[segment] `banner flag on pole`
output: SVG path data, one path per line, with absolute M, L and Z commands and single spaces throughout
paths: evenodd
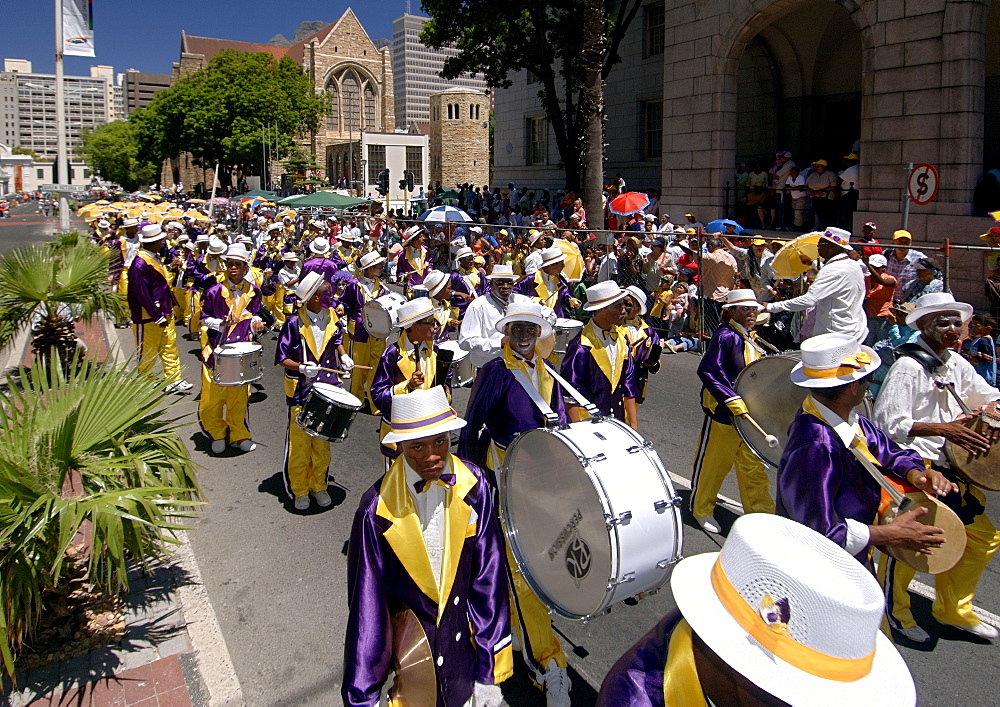
M 95 57 L 93 29 L 93 15 L 92 0 L 63 0 L 63 55 L 72 56 Z

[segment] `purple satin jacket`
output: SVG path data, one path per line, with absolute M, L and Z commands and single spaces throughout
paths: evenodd
M 845 519 L 849 518 L 867 525 L 874 524 L 880 501 L 880 486 L 864 469 L 830 426 L 815 416 L 800 410 L 789 428 L 788 440 L 777 469 L 776 513 L 810 527 L 842 547 L 846 546 L 847 530 Z M 867 418 L 858 416 L 869 449 L 886 473 L 904 480 L 909 469 L 923 468 L 923 460 L 916 452 L 901 448 Z M 861 562 L 866 562 L 867 549 L 856 555 Z
M 677 609 L 673 609 L 665 616 L 616 661 L 603 680 L 596 703 L 598 707 L 659 707 L 664 705 L 664 671 L 669 651 L 669 643 L 673 632 L 683 617 Z
M 454 580 L 439 619 L 439 605 L 419 588 L 387 539 L 388 534 L 402 532 L 402 525 L 377 514 L 383 485 L 394 483 L 389 477 L 402 472 L 402 466 L 391 469 L 363 495 L 354 518 L 348 549 L 348 598 L 349 612 L 344 651 L 343 701 L 348 707 L 377 704 L 381 688 L 391 669 L 391 638 L 390 615 L 407 608 L 416 615 L 428 639 L 435 661 L 438 687 L 437 706 L 460 707 L 471 697 L 475 683 L 494 684 L 495 650 L 510 639 L 506 560 L 492 495 L 479 467 L 466 463 L 477 482 L 463 497 L 452 500 L 471 507 L 469 528 L 451 529 L 465 534 Z M 407 542 L 422 551 L 423 539 L 418 535 Z
M 322 256 L 314 256 L 307 259 L 302 266 L 300 280 L 307 274 L 311 272 L 319 272 L 325 281 L 332 285 L 334 284 L 334 276 L 336 272 L 344 267 L 343 261 L 331 251 L 326 257 Z
M 321 367 L 337 369 L 340 363 L 337 348 L 343 341 L 342 319 L 336 323 L 337 333 L 333 335 L 317 361 L 301 335 L 301 322 L 297 311 L 287 318 L 280 331 L 275 353 L 275 365 L 280 365 L 281 361 L 288 359 L 301 363 L 308 362 L 318 362 Z M 286 380 L 296 380 L 294 394 L 290 397 L 286 395 L 286 402 L 289 407 L 303 404 L 311 391 L 313 382 L 327 383 L 339 387 L 344 387 L 337 374 L 321 370 L 314 380 L 310 380 L 297 371 L 283 369 Z
M 479 284 L 471 289 L 462 274 L 457 270 L 452 272 L 450 276 L 450 281 L 453 294 L 451 302 L 452 307 L 458 308 L 458 319 L 462 319 L 471 301 L 467 301 L 463 298 L 454 295 L 459 292 L 472 295 L 474 298 L 485 294 L 487 281 L 485 272 L 481 269 L 477 268 L 479 276 Z
M 634 361 L 628 350 L 626 341 L 622 340 L 618 341 L 619 353 L 627 356 L 617 386 L 612 391 L 610 382 L 598 365 L 589 348 L 581 344 L 581 334 L 578 333 L 569 343 L 561 365 L 560 373 L 566 380 L 599 409 L 602 415 L 611 416 L 625 422 L 624 398 L 636 398 Z
M 151 266 L 137 253 L 128 270 L 128 279 L 127 300 L 132 321 L 137 324 L 154 322 L 162 317 L 171 318 L 173 314 L 174 299 L 170 285 L 158 271 Z M 148 316 L 143 316 L 144 309 Z
M 370 334 L 364 326 L 362 312 L 367 300 L 357 279 L 353 279 L 348 282 L 344 291 L 340 298 L 340 302 L 344 306 L 345 314 L 348 320 L 354 322 L 352 340 L 359 343 L 364 343 L 369 340 Z M 378 289 L 375 293 L 376 296 L 387 294 L 389 290 L 379 282 Z
M 559 291 L 553 307 L 552 307 L 556 317 L 565 319 L 570 308 L 569 305 L 571 297 L 568 282 L 561 273 L 558 277 L 559 283 Z M 537 284 L 535 280 L 535 274 L 523 279 L 515 285 L 514 291 L 529 297 L 538 299 L 541 296 L 536 292 Z
M 724 402 L 738 397 L 734 388 L 736 376 L 746 367 L 743 337 L 727 324 L 719 328 L 713 336 L 697 370 L 698 376 L 703 381 L 702 406 L 705 414 L 717 422 L 732 425 L 732 414 Z M 704 407 L 704 393 L 707 390 L 717 402 L 714 412 Z
M 229 306 L 222 294 L 223 283 L 216 283 L 207 289 L 202 298 L 201 318 L 216 318 L 225 319 L 229 313 Z M 252 317 L 239 322 L 233 327 L 225 331 L 226 337 L 222 339 L 223 332 L 208 329 L 207 334 L 210 345 L 213 349 L 224 343 L 250 341 L 252 334 L 251 325 Z M 262 298 L 260 290 L 253 283 L 244 282 L 254 289 L 254 295 L 244 311 L 256 317 L 262 307 Z M 214 356 L 210 355 L 204 363 L 210 370 L 214 365 Z

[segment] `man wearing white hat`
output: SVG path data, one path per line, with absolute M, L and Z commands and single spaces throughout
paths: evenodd
M 325 281 L 332 285 L 334 284 L 334 274 L 345 266 L 337 253 L 333 251 L 329 239 L 325 237 L 317 237 L 308 245 L 308 250 L 311 255 L 306 259 L 302 266 L 302 276 L 311 272 L 319 272 L 323 277 Z
M 289 251 L 281 255 L 279 268 L 272 278 L 272 282 L 275 288 L 274 299 L 278 306 L 275 313 L 277 321 L 281 326 L 293 312 L 297 302 L 294 291 L 302 275 L 301 271 L 300 258 L 295 252 Z
M 512 266 L 497 264 L 486 278 L 489 284 L 488 291 L 470 303 L 460 324 L 458 341 L 462 349 L 470 352 L 471 363 L 479 368 L 502 353 L 503 335 L 496 330 L 496 324 L 503 317 L 508 304 L 532 301 L 527 297 L 513 292 L 516 278 Z M 547 319 L 551 317 L 554 324 L 554 313 L 542 311 Z
M 383 414 L 379 439 L 383 439 L 382 454 L 390 461 L 398 456 L 399 452 L 393 444 L 383 441 L 389 431 L 392 412 L 393 396 L 442 385 L 450 389 L 451 371 L 438 371 L 436 340 L 439 323 L 436 309 L 430 298 L 422 297 L 408 302 L 397 309 L 397 340 L 388 344 L 379 361 L 373 374 L 370 393 L 374 406 Z
M 443 387 L 394 395 L 390 430 L 385 437 L 402 450 L 387 472 L 363 496 L 356 512 L 348 548 L 348 594 L 349 614 L 345 640 L 342 697 L 347 707 L 375 705 L 387 697 L 395 704 L 431 704 L 499 707 L 503 699 L 498 684 L 512 675 L 512 652 L 504 552 L 492 492 L 480 468 L 450 453 L 450 433 L 466 425 L 450 406 Z M 426 641 L 426 663 L 435 673 L 427 685 L 399 680 L 387 689 L 396 650 L 403 654 L 416 647 L 399 644 L 403 626 Z
M 515 291 L 528 297 L 553 310 L 557 317 L 564 318 L 568 316 L 569 310 L 579 308 L 581 303 L 570 295 L 568 280 L 562 275 L 566 256 L 559 247 L 554 246 L 541 251 L 542 261 L 533 276 L 527 276 L 516 285 Z
M 966 426 L 970 420 L 952 394 L 937 384 L 953 385 L 955 393 L 974 412 L 997 408 L 1000 390 L 988 385 L 969 362 L 952 349 L 961 341 L 961 327 L 972 317 L 973 309 L 968 303 L 956 302 L 951 293 L 929 293 L 916 300 L 916 308 L 906 316 L 906 325 L 920 331 L 916 341 L 896 348 L 897 357 L 885 379 L 876 403 L 874 418 L 893 440 L 917 454 L 930 467 L 940 471 L 960 489 L 942 500 L 966 523 L 967 546 L 962 558 L 954 568 L 935 576 L 936 596 L 932 609 L 933 616 L 940 622 L 991 640 L 1000 637 L 998 630 L 980 621 L 971 608 L 978 580 L 1000 544 L 1000 536 L 985 512 L 986 498 L 979 489 L 971 486 L 953 470 L 943 447 L 946 440 L 972 454 L 979 454 L 995 446 L 1000 430 L 984 426 L 982 433 Z M 910 611 L 907 588 L 915 572 L 904 564 L 888 561 L 885 566 L 893 582 L 888 592 L 891 626 L 912 640 L 929 640 L 927 634 L 916 624 Z M 880 576 L 886 575 L 880 565 Z
M 531 250 L 523 260 L 522 267 L 525 279 L 530 279 L 542 265 L 544 259 L 542 253 L 546 246 L 547 241 L 544 235 L 538 230 L 532 229 L 527 233 L 528 244 Z
M 364 326 L 363 308 L 368 302 L 388 294 L 389 290 L 381 280 L 386 259 L 375 250 L 361 256 L 356 263 L 357 277 L 349 281 L 340 301 L 344 308 L 350 340 L 350 355 L 359 367 L 351 375 L 351 393 L 360 399 L 367 399 L 371 414 L 378 415 L 379 411 L 374 405 L 369 394 L 372 373 L 386 347 L 386 341 L 374 338 Z
M 462 320 L 469 305 L 475 298 L 483 295 L 486 290 L 486 273 L 474 263 L 475 253 L 472 248 L 462 247 L 455 255 L 457 267 L 451 274 L 452 307 L 458 309 L 457 319 Z
M 504 335 L 503 356 L 489 361 L 480 371 L 467 408 L 467 426 L 462 430 L 458 450 L 459 456 L 491 470 L 494 475 L 499 473 L 507 447 L 521 433 L 530 429 L 568 423 L 562 388 L 549 371 L 555 367 L 537 351 L 536 343 L 552 334 L 552 326 L 544 317 L 540 306 L 534 301 L 511 303 L 506 309 L 506 315 L 497 322 L 496 330 Z M 549 705 L 568 705 L 570 682 L 566 674 L 566 658 L 559 641 L 553 632 L 548 613 L 516 567 L 508 548 L 508 561 L 512 570 L 512 622 L 515 626 L 524 658 L 536 682 L 545 688 Z M 538 398 L 549 408 L 544 412 L 533 398 Z M 548 411 L 554 416 L 552 420 L 545 419 Z
M 753 330 L 758 313 L 763 308 L 752 289 L 730 290 L 723 306 L 723 324 L 716 330 L 698 367 L 698 375 L 702 382 L 701 401 L 704 418 L 693 467 L 691 500 L 690 507 L 695 519 L 704 530 L 711 533 L 721 533 L 721 526 L 714 516 L 718 493 L 726 477 L 734 466 L 742 503 L 746 511 L 752 513 L 774 513 L 775 505 L 769 491 L 769 481 L 763 463 L 739 435 L 733 423 L 733 416 L 748 414 L 746 404 L 734 389 L 737 375 L 748 365 L 764 354 Z
M 334 251 L 339 259 L 346 265 L 352 265 L 360 254 L 359 246 L 361 241 L 360 232 L 356 227 L 354 228 L 346 228 L 339 236 L 337 248 Z M 353 232 L 358 230 L 357 235 Z
M 864 309 L 865 285 L 863 272 L 859 263 L 851 258 L 850 232 L 831 227 L 826 229 L 819 241 L 818 252 L 824 263 L 809 290 L 800 296 L 787 300 L 766 303 L 767 312 L 803 311 L 815 306 L 816 316 L 813 334 L 838 333 L 853 337 L 860 343 L 867 337 L 867 321 Z
M 321 509 L 330 506 L 332 502 L 327 491 L 330 459 L 330 442 L 307 434 L 295 421 L 316 382 L 343 388 L 336 370 L 351 371 L 355 365 L 343 347 L 343 328 L 334 309 L 324 305 L 325 294 L 331 287 L 317 271 L 305 275 L 295 289 L 295 295 L 302 304 L 295 316 L 287 318 L 281 330 L 275 352 L 275 364 L 285 368 L 285 391 L 288 408 L 288 430 L 286 438 L 284 474 L 285 488 L 296 510 L 308 510 L 312 496 Z
M 213 382 L 214 351 L 223 344 L 251 341 L 252 333 L 263 331 L 264 325 L 258 314 L 261 307 L 262 296 L 258 287 L 246 279 L 249 270 L 250 254 L 243 246 L 238 244 L 229 247 L 224 255 L 225 279 L 208 288 L 203 297 L 201 316 L 202 328 L 202 386 L 198 414 L 203 432 L 210 438 L 212 453 L 221 454 L 225 449 L 227 431 L 230 445 L 244 451 L 252 451 L 256 448 L 247 425 L 247 413 L 250 385 L 220 386 Z
M 117 229 L 111 251 L 109 271 L 113 281 L 117 281 L 117 293 L 127 296 L 128 288 L 128 270 L 141 246 L 139 235 L 139 219 L 130 217 L 124 220 L 121 226 Z
M 413 225 L 404 231 L 401 241 L 403 248 L 396 257 L 396 281 L 408 288 L 421 284 L 431 266 L 427 249 L 424 244 L 426 233 L 422 225 Z
M 832 540 L 866 565 L 870 547 L 889 545 L 931 550 L 945 542 L 940 529 L 920 523 L 917 519 L 928 512 L 923 508 L 900 514 L 888 525 L 876 525 L 882 489 L 856 458 L 855 450 L 889 475 L 928 493 L 942 495 L 955 488 L 940 472 L 925 469 L 921 456 L 896 444 L 876 424 L 854 411 L 864 398 L 870 377 L 881 364 L 877 353 L 850 337 L 837 334 L 822 334 L 803 341 L 800 361 L 791 372 L 791 382 L 810 391 L 788 430 L 788 437 L 777 471 L 776 513 L 800 522 Z
M 652 360 L 653 352 L 660 347 L 660 339 L 658 334 L 643 318 L 647 313 L 647 294 L 637 286 L 631 285 L 625 288 L 628 295 L 626 302 L 629 307 L 625 324 L 627 329 L 631 354 L 635 362 L 636 408 L 644 402 L 646 387 L 649 375 L 657 373 L 660 367 L 658 357 Z
M 449 275 L 439 270 L 431 270 L 424 279 L 423 286 L 427 289 L 429 297 L 437 309 L 438 329 L 435 342 L 443 342 L 449 340 L 451 333 L 457 330 L 459 323 L 457 310 L 452 307 L 452 298 L 451 281 Z
M 598 707 L 681 705 L 811 705 L 822 707 L 853 704 L 915 706 L 917 692 L 906 664 L 891 640 L 879 631 L 884 606 L 879 588 L 871 574 L 834 543 L 797 523 L 768 514 L 748 514 L 737 519 L 721 551 L 685 557 L 673 570 L 670 583 L 677 606 L 615 663 L 605 678 L 597 702 Z
M 593 313 L 591 319 L 569 343 L 561 365 L 561 373 L 566 380 L 596 406 L 602 415 L 611 416 L 628 423 L 638 431 L 634 363 L 630 350 L 627 330 L 624 325 L 627 315 L 626 292 L 614 282 L 608 281 L 591 286 L 586 290 L 587 300 L 584 309 Z M 566 399 L 568 413 L 573 422 L 586 418 L 586 411 L 573 399 Z
M 181 378 L 179 357 L 176 344 L 176 333 L 173 309 L 175 302 L 170 285 L 173 279 L 158 255 L 164 245 L 165 235 L 157 224 L 150 224 L 142 228 L 139 238 L 143 246 L 137 253 L 129 268 L 127 297 L 134 330 L 139 373 L 151 373 L 155 360 L 159 358 L 170 392 L 187 392 L 194 386 Z

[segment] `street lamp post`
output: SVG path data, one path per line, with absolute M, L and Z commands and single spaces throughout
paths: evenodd
M 57 166 L 59 176 L 55 183 L 68 183 L 69 178 L 65 129 L 64 80 L 63 55 L 62 0 L 55 0 L 55 57 L 56 95 Z M 65 192 L 59 192 L 59 202 L 60 226 L 61 231 L 69 231 L 70 223 L 68 202 Z M 57 180 L 66 180 L 61 182 Z

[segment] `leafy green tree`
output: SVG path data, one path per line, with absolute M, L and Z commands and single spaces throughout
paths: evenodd
M 138 144 L 136 140 L 136 123 L 124 121 L 115 121 L 100 126 L 93 130 L 84 130 L 81 134 L 80 153 L 104 179 L 116 183 L 126 190 L 131 191 L 146 187 L 157 180 L 158 166 L 148 160 L 140 160 L 138 156 Z
M 446 78 L 481 72 L 490 87 L 505 88 L 512 86 L 510 71 L 528 70 L 540 84 L 539 98 L 551 125 L 569 188 L 581 194 L 593 226 L 602 212 L 601 195 L 603 168 L 603 82 L 619 59 L 618 49 L 641 5 L 641 0 L 557 0 L 509 8 L 498 14 L 496 4 L 487 0 L 423 0 L 422 7 L 430 16 L 419 38 L 432 47 L 456 46 L 460 53 L 446 60 L 441 74 Z
M 268 52 L 252 53 L 224 50 L 213 57 L 205 68 L 182 77 L 172 86 L 156 95 L 146 110 L 138 112 L 130 119 L 135 123 L 140 156 L 151 161 L 161 161 L 188 151 L 198 165 L 211 166 L 220 163 L 220 181 L 225 187 L 231 184 L 233 171 L 250 172 L 261 159 L 261 125 L 277 125 L 279 153 L 290 151 L 296 138 L 318 129 L 320 118 L 329 110 L 326 97 L 314 93 L 312 81 L 292 59 L 284 57 L 278 62 Z
M 0 656 L 7 674 L 14 676 L 16 653 L 46 611 L 45 592 L 61 587 L 67 576 L 67 552 L 81 530 L 88 527 L 83 556 L 89 558 L 88 581 L 97 592 L 115 593 L 126 588 L 128 562 L 149 563 L 178 541 L 173 533 L 186 528 L 178 523 L 189 517 L 201 494 L 192 460 L 176 431 L 178 420 L 168 415 L 177 398 L 165 393 L 163 383 L 120 366 L 106 365 L 71 366 L 68 373 L 37 360 L 30 374 L 22 368 L 0 391 Z

